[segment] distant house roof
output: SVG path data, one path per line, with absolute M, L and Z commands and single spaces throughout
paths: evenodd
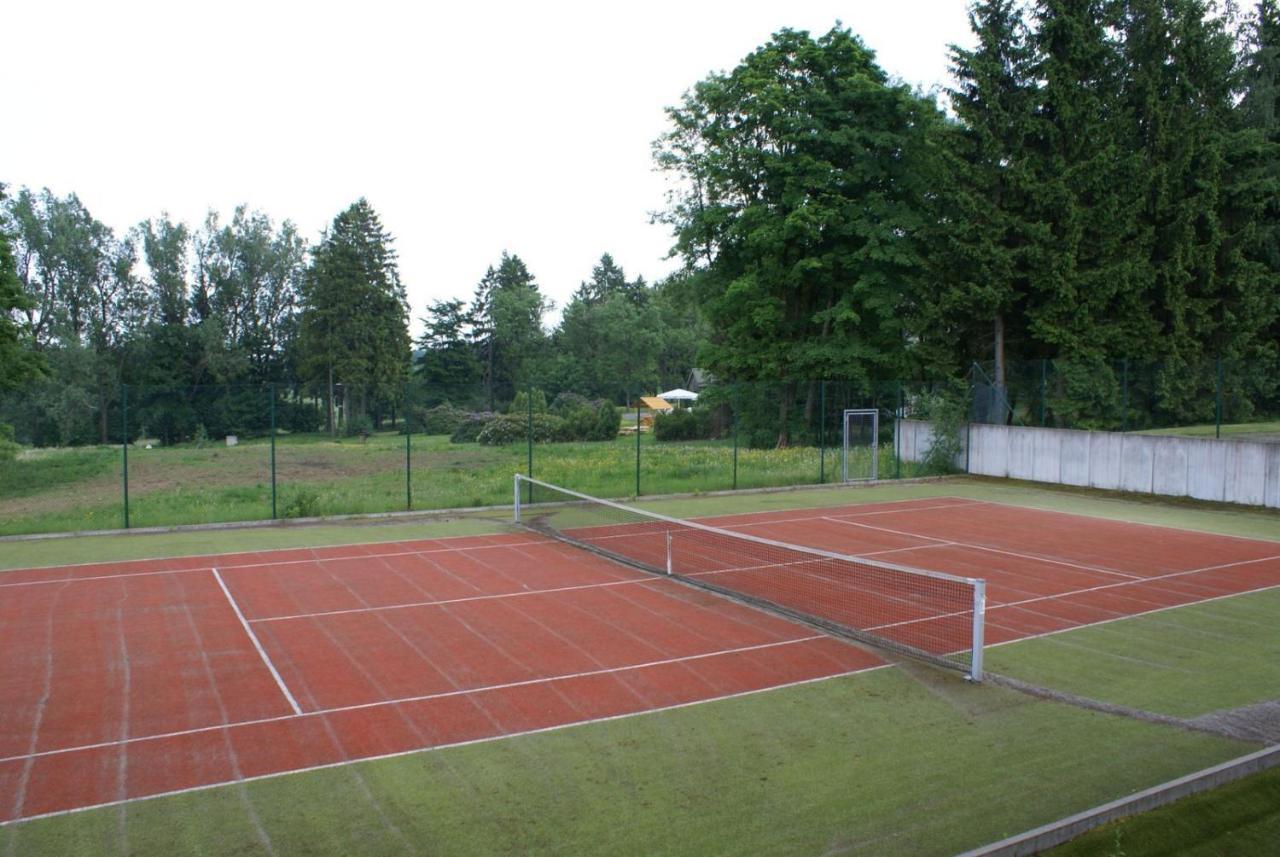
M 716 379 L 711 373 L 706 370 L 698 368 L 692 368 L 689 373 L 687 387 L 691 390 L 696 392 L 710 385 L 716 383 Z
M 673 410 L 673 406 L 663 398 L 655 396 L 645 396 L 640 399 L 646 408 L 656 411 L 669 411 Z

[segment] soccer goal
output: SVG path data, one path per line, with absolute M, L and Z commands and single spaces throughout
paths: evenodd
M 843 411 L 842 481 L 875 481 L 878 477 L 878 451 L 879 411 L 875 409 L 851 409 Z

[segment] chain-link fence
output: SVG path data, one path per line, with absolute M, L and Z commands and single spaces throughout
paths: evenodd
M 975 422 L 1113 431 L 1139 431 L 1195 428 L 1202 434 L 1222 435 L 1222 426 L 1252 425 L 1280 418 L 1280 363 L 1273 359 L 1211 360 L 1192 362 L 1081 361 L 1041 360 L 1011 362 L 999 369 L 992 363 L 973 364 L 969 376 L 972 398 L 971 420 Z
M 394 396 L 359 402 L 328 382 L 164 388 L 112 385 L 98 395 L 51 384 L 0 398 L 0 424 L 9 424 L 20 447 L 16 460 L 0 461 L 0 535 L 473 507 L 510 503 L 511 476 L 516 471 L 595 496 L 622 497 L 831 483 L 871 471 L 866 461 L 846 473 L 844 435 L 847 411 L 870 411 L 878 415 L 875 442 L 859 441 L 880 479 L 912 478 L 946 467 L 945 455 L 932 462 L 906 461 L 893 426 L 899 416 L 943 422 L 987 422 L 1125 431 L 1171 429 L 1212 436 L 1247 428 L 1266 438 L 1267 420 L 1280 418 L 1278 374 L 1266 367 L 1221 361 L 1176 372 L 1174 367 L 1117 363 L 1088 365 L 1036 360 L 1006 365 L 1001 376 L 992 366 L 973 365 L 967 378 L 926 382 L 809 380 L 707 383 L 694 400 L 657 401 L 653 389 L 626 380 L 595 397 L 528 383 L 493 412 L 454 406 L 413 381 Z

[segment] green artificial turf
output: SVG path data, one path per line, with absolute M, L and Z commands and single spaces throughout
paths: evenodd
M 1056 705 L 928 670 L 894 668 L 663 712 L 220 788 L 13 825 L 0 833 L 7 852 L 25 855 L 216 855 L 583 854 L 638 855 L 951 854 L 1241 754 L 1249 748 L 1236 742 Z
M 1180 607 L 988 649 L 985 668 L 1044 686 L 1116 704 L 1185 718 L 1280 698 L 1280 587 Z

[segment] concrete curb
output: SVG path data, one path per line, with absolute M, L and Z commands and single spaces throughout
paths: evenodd
M 1067 842 L 1086 832 L 1116 819 L 1148 811 L 1280 765 L 1280 744 L 1167 782 L 1017 835 L 963 853 L 960 857 L 1026 857 Z
M 321 525 L 340 522 L 361 521 L 373 522 L 456 517 L 481 513 L 508 511 L 512 508 L 510 504 L 487 506 L 371 513 L 362 513 L 302 518 L 287 518 L 195 524 L 27 534 L 0 536 L 0 543 L 85 537 L 172 533 Z M 641 502 L 750 494 L 782 493 L 818 489 L 828 490 L 936 482 L 954 478 L 950 476 L 930 476 L 905 479 L 881 480 L 874 482 L 806 484 L 801 485 L 656 495 L 644 495 L 639 498 L 607 498 Z

